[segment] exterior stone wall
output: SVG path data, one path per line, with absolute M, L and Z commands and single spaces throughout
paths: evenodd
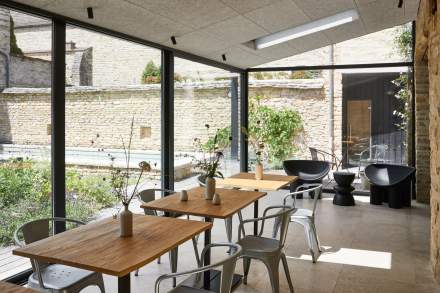
M 10 87 L 50 87 L 51 83 L 51 62 L 45 60 L 23 56 L 10 55 Z
M 431 262 L 435 277 L 440 283 L 440 109 L 440 11 L 433 11 L 435 2 L 440 9 L 440 0 L 422 0 L 420 5 L 417 19 L 416 48 L 415 55 L 416 65 L 422 65 L 427 61 L 429 72 L 429 134 L 431 154 L 430 159 L 431 189 Z
M 160 85 L 146 85 L 142 86 L 108 87 L 68 87 L 66 97 L 66 147 L 121 148 L 121 136 L 127 143 L 132 116 L 135 120 L 132 148 L 142 150 L 160 150 Z M 194 151 L 193 141 L 196 137 L 205 140 L 208 134 L 205 128 L 205 123 L 211 126 L 211 136 L 216 129 L 230 126 L 231 114 L 230 83 L 225 81 L 220 82 L 177 84 L 175 91 L 175 151 L 180 152 Z M 50 145 L 50 89 L 37 89 L 9 88 L 0 94 L 0 113 L 4 113 L 0 118 L 0 143 L 43 145 Z M 328 146 L 326 122 L 327 116 L 327 100 L 325 96 L 323 79 L 314 80 L 280 81 L 253 81 L 250 85 L 250 97 L 258 93 L 268 98 L 263 102 L 278 108 L 284 107 L 294 109 L 300 112 L 304 120 L 305 133 L 312 141 L 315 146 Z M 299 155 L 308 158 L 308 149 Z
M 429 75 L 427 63 L 422 63 L 415 67 L 415 78 L 416 82 L 415 87 L 415 117 L 416 131 L 415 135 L 416 151 L 416 176 L 417 180 L 416 185 L 416 197 L 418 202 L 429 203 L 430 199 L 430 152 L 429 129 Z

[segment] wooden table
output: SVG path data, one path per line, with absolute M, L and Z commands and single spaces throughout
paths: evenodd
M 111 275 L 118 277 L 118 293 L 130 293 L 130 272 L 142 267 L 165 253 L 190 239 L 200 233 L 211 229 L 213 223 L 205 223 L 198 221 L 193 221 L 162 217 L 134 215 L 133 236 L 124 238 L 119 237 L 119 220 L 110 218 L 88 224 L 30 244 L 14 250 L 13 254 L 46 262 L 62 264 L 70 266 Z
M 3 293 L 38 293 L 35 290 L 19 286 L 10 283 L 4 282 L 0 282 L 0 292 Z
M 278 175 L 272 174 L 264 174 L 263 179 L 259 180 L 255 179 L 255 173 L 245 172 L 241 172 L 230 177 L 223 179 L 217 179 L 216 182 L 218 186 L 237 188 L 252 189 L 256 191 L 261 190 L 268 190 L 275 191 L 280 189 L 298 180 L 297 176 Z M 254 213 L 255 217 L 258 217 L 258 200 L 254 206 Z M 256 235 L 258 231 L 258 224 L 256 221 L 254 224 L 254 234 Z
M 197 187 L 192 189 L 188 190 L 188 201 L 180 202 L 180 193 L 176 193 L 169 195 L 157 200 L 142 204 L 141 207 L 147 209 L 204 217 L 205 222 L 211 223 L 214 218 L 226 219 L 232 216 L 240 210 L 253 203 L 257 206 L 255 217 L 258 217 L 258 200 L 268 193 L 263 192 L 216 188 L 216 192 L 220 195 L 221 201 L 221 205 L 213 205 L 211 201 L 204 199 L 205 188 L 201 187 Z M 209 289 L 216 285 L 211 285 L 211 272 L 207 271 L 204 275 L 203 289 Z M 211 230 L 205 230 L 204 241 L 205 246 L 209 245 L 211 241 Z M 210 251 L 208 249 L 204 259 L 204 264 L 208 265 L 211 261 Z M 241 280 L 236 278 L 235 283 Z
M 298 180 L 297 176 L 278 175 L 272 174 L 264 174 L 263 179 L 259 180 L 255 179 L 255 173 L 241 172 L 230 177 L 223 179 L 217 179 L 216 182 L 218 186 L 228 187 L 245 188 L 256 190 L 270 190 L 275 191 L 280 189 Z

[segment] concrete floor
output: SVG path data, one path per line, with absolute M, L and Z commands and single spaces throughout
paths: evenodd
M 373 206 L 368 203 L 369 197 L 357 197 L 355 207 L 341 207 L 332 205 L 332 195 L 324 195 L 317 208 L 317 228 L 322 245 L 327 249 L 320 257 L 318 263 L 313 264 L 307 249 L 302 228 L 293 223 L 289 228 L 286 251 L 296 293 L 332 293 L 340 292 L 373 293 L 440 292 L 440 288 L 433 279 L 429 261 L 429 236 L 430 228 L 429 206 L 414 203 L 411 209 L 392 210 L 385 206 Z M 154 281 L 160 275 L 169 272 L 169 263 L 166 254 L 162 259 L 162 264 L 152 263 L 142 268 L 138 277 L 132 276 L 132 292 L 154 292 Z M 252 261 L 247 285 L 241 285 L 233 292 L 271 292 L 269 280 L 264 266 L 257 261 Z M 195 267 L 194 254 L 189 242 L 180 247 L 179 260 L 179 271 Z M 279 204 L 285 191 L 271 193 L 261 201 L 260 212 L 268 205 Z M 225 241 L 225 230 L 223 221 L 215 220 L 212 236 L 213 242 Z M 105 276 L 106 292 L 116 292 L 116 278 Z M 284 271 L 280 267 L 281 292 L 288 292 Z M 309 207 L 312 202 L 307 199 L 297 201 L 299 206 Z M 252 207 L 244 209 L 244 218 L 252 216 Z M 225 252 L 214 252 L 213 260 L 221 258 Z M 236 271 L 242 273 L 242 262 L 238 261 Z M 99 292 L 93 288 L 87 288 L 84 292 Z M 238 220 L 234 217 L 234 236 Z M 201 249 L 203 241 L 202 237 L 198 242 Z M 163 289 L 169 288 L 169 284 L 165 283 Z

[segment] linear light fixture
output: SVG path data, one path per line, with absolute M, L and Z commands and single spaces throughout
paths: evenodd
M 339 26 L 346 23 L 352 22 L 358 19 L 359 15 L 355 9 L 351 9 L 328 17 L 323 18 L 288 29 L 269 35 L 259 38 L 254 40 L 255 48 L 258 49 L 262 49 L 294 39 L 328 29 Z

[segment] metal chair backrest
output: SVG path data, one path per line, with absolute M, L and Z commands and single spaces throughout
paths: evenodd
M 174 277 L 189 275 L 201 273 L 212 269 L 218 267 L 222 266 L 220 289 L 219 293 L 227 293 L 231 292 L 231 286 L 237 259 L 241 255 L 242 249 L 240 245 L 232 243 L 213 243 L 206 246 L 203 250 L 201 255 L 201 259 L 204 259 L 205 254 L 214 247 L 224 247 L 228 248 L 231 252 L 227 257 L 215 263 L 195 269 L 186 271 L 162 275 L 156 280 L 155 287 L 155 293 L 160 293 L 160 284 L 163 280 L 167 279 L 176 278 Z
M 21 247 L 28 244 L 47 238 L 55 234 L 54 228 L 57 223 L 61 223 L 66 225 L 66 229 L 73 228 L 80 225 L 84 225 L 85 223 L 81 221 L 73 219 L 64 218 L 56 217 L 51 218 L 47 218 L 35 220 L 26 223 L 21 226 L 15 231 L 14 236 L 14 240 L 16 244 Z M 36 272 L 50 264 L 47 263 L 38 262 L 34 260 L 31 260 L 32 267 L 35 273 Z
M 280 228 L 280 234 L 278 239 L 279 241 L 279 249 L 283 248 L 285 243 L 291 215 L 293 214 L 296 208 L 286 205 L 279 205 L 275 206 L 270 206 L 265 209 L 262 217 L 257 218 L 253 218 L 241 221 L 239 225 L 238 232 L 238 239 L 240 240 L 245 236 L 245 231 L 244 224 L 249 223 L 257 222 L 261 221 L 260 230 L 257 236 L 262 237 L 266 220 L 273 219 L 277 224 Z M 271 210 L 275 209 L 278 210 L 274 214 L 268 215 L 266 214 Z
M 295 192 L 293 192 L 286 194 L 283 201 L 283 205 L 287 205 L 287 200 L 291 198 L 293 201 L 292 207 L 296 207 L 296 195 L 300 195 L 306 193 L 313 192 L 314 194 L 313 199 L 312 212 L 312 216 L 314 217 L 317 206 L 318 198 L 322 191 L 322 184 L 315 184 L 311 183 L 313 184 L 304 184 L 297 187 Z
M 175 193 L 175 191 L 170 190 L 166 189 L 156 188 L 150 188 L 152 189 L 147 189 L 143 190 L 138 193 L 138 198 L 139 198 L 141 202 L 146 203 L 153 201 L 156 199 L 156 192 L 161 192 L 163 197 L 164 193 Z M 157 215 L 155 210 L 145 209 L 144 210 L 145 215 Z

